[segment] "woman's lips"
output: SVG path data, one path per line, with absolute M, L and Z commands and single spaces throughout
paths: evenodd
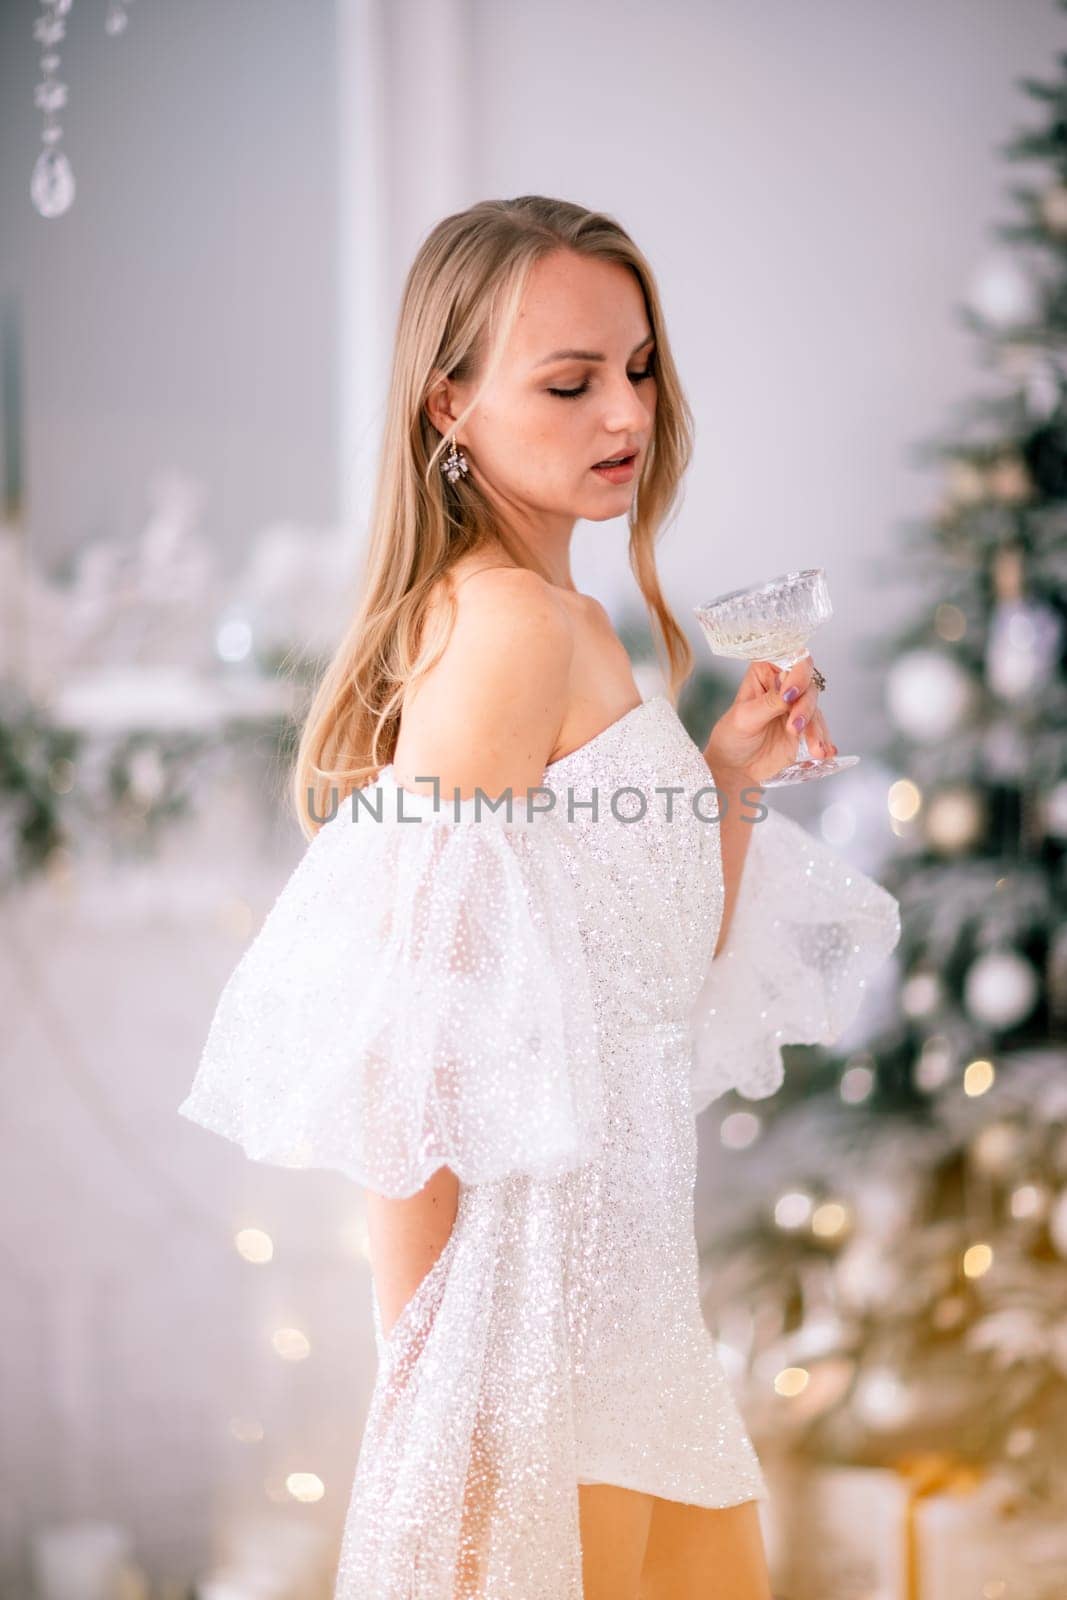
M 636 453 L 632 453 L 622 460 L 621 464 L 613 466 L 601 464 L 596 465 L 591 469 L 604 479 L 613 483 L 623 483 L 632 478 L 635 469 Z

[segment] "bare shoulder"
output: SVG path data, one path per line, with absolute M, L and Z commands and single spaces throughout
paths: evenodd
M 457 787 L 464 797 L 478 787 L 495 796 L 510 786 L 517 795 L 541 782 L 567 710 L 575 643 L 574 619 L 558 592 L 535 573 L 519 568 L 497 567 L 464 574 L 454 586 L 455 620 L 442 657 L 405 704 L 394 760 L 398 780 L 407 787 L 428 789 L 434 776 L 449 794 Z

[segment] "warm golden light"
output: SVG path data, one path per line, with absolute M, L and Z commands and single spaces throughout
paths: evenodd
M 273 1243 L 271 1237 L 263 1230 L 252 1227 L 239 1230 L 234 1239 L 236 1249 L 243 1258 L 251 1263 L 262 1264 L 270 1261 L 273 1256 Z
M 975 1244 L 968 1248 L 963 1257 L 963 1270 L 966 1277 L 973 1279 L 978 1278 L 986 1274 L 993 1265 L 993 1250 L 989 1244 L 982 1242 Z
M 297 1361 L 305 1359 L 310 1353 L 310 1342 L 301 1330 L 294 1328 L 280 1328 L 274 1334 L 271 1341 L 274 1349 L 284 1360 Z
M 807 1387 L 810 1377 L 809 1371 L 801 1367 L 789 1367 L 779 1372 L 774 1381 L 774 1388 L 777 1393 L 785 1397 L 791 1397 L 799 1394 Z
M 845 1230 L 850 1216 L 845 1206 L 838 1202 L 825 1202 L 817 1207 L 812 1216 L 812 1232 L 818 1236 L 826 1238 L 835 1237 Z
M 308 1472 L 295 1472 L 287 1475 L 285 1482 L 288 1491 L 292 1498 L 303 1503 L 312 1503 L 321 1499 L 325 1492 L 325 1484 L 316 1474 Z
M 995 1068 L 989 1060 L 980 1058 L 969 1063 L 965 1070 L 963 1082 L 965 1094 L 975 1098 L 985 1093 L 992 1087 L 995 1077 Z
M 914 819 L 922 805 L 922 795 L 917 785 L 911 779 L 901 779 L 892 784 L 888 793 L 888 808 L 890 817 L 897 822 L 907 822 Z

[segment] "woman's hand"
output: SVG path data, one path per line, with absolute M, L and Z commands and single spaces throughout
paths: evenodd
M 703 754 L 714 776 L 719 771 L 737 774 L 755 785 L 794 761 L 801 732 L 805 734 L 812 757 L 836 755 L 837 749 L 830 736 L 818 704 L 819 691 L 814 679 L 814 661 L 809 653 L 785 674 L 770 661 L 750 662 L 733 703 L 715 725 Z M 799 718 L 805 719 L 800 727 L 796 726 Z

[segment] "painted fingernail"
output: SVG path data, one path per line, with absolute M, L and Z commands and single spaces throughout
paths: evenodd
M 799 686 L 794 685 L 784 692 L 783 698 L 787 704 L 793 704 L 799 697 L 801 693 Z
M 806 724 L 805 716 L 801 715 L 795 718 L 792 725 L 797 732 L 802 732 Z

